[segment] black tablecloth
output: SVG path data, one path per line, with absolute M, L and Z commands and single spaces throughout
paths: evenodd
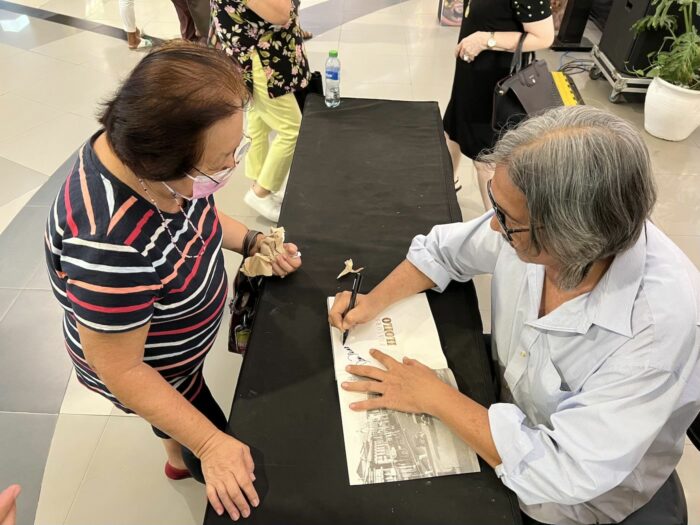
M 285 280 L 271 279 L 266 283 L 238 383 L 228 431 L 253 449 L 257 489 L 263 501 L 246 522 L 263 524 L 348 525 L 371 524 L 520 524 L 517 498 L 502 485 L 491 468 L 483 462 L 481 473 L 361 486 L 349 486 L 325 298 L 351 286 L 351 279 L 336 281 L 345 259 L 352 258 L 358 266 L 364 266 L 363 290 L 368 291 L 401 262 L 414 235 L 428 232 L 432 225 L 462 220 L 452 182 L 452 171 L 437 103 L 344 99 L 338 108 L 328 110 L 319 96 L 308 97 L 280 221 L 287 230 L 287 240 L 297 243 L 303 255 L 303 268 Z M 429 300 L 448 362 L 455 374 L 461 390 L 485 406 L 494 401 L 482 338 L 482 327 L 473 284 L 452 284 L 444 294 L 429 293 Z M 205 524 L 231 523 L 227 517 L 219 517 L 208 507 Z

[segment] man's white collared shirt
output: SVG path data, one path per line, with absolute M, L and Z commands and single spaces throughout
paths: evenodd
M 544 266 L 522 262 L 508 243 L 489 226 L 493 211 L 471 222 L 437 226 L 427 236 L 419 235 L 414 240 L 406 258 L 434 282 L 440 292 L 453 280 L 466 281 L 479 274 L 492 274 L 492 344 L 503 373 L 506 398 L 488 408 L 491 431 L 502 462 L 495 470 L 502 481 L 518 495 L 523 510 L 538 521 L 563 525 L 618 522 L 645 504 L 671 475 L 682 454 L 686 430 L 700 409 L 700 273 L 682 252 L 650 221 L 634 246 L 616 257 L 595 289 L 563 304 L 544 317 L 538 318 L 544 277 Z

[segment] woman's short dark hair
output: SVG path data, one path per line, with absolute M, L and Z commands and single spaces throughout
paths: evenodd
M 193 169 L 203 155 L 205 131 L 217 122 L 243 110 L 250 99 L 239 65 L 221 51 L 176 39 L 153 49 L 134 69 L 111 100 L 104 104 L 99 120 L 105 129 L 110 145 L 120 160 L 141 178 L 163 182 L 180 178 Z

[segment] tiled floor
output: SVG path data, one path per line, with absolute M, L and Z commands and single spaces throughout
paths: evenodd
M 19 14 L 0 3 L 0 93 L 0 241 L 0 488 L 15 481 L 25 486 L 19 504 L 19 524 L 176 524 L 201 523 L 205 505 L 204 489 L 193 481 L 169 482 L 162 474 L 164 455 L 144 420 L 119 413 L 111 405 L 78 385 L 62 348 L 59 311 L 44 275 L 41 236 L 46 214 L 61 181 L 53 172 L 65 173 L 72 153 L 98 126 L 95 117 L 99 101 L 110 94 L 143 55 L 128 50 L 125 43 L 113 37 Z M 343 96 L 439 101 L 443 110 L 449 97 L 457 29 L 435 25 L 436 0 L 302 0 L 302 25 L 317 35 L 305 46 L 313 68 L 321 70 L 328 50 L 338 48 L 343 66 Z M 653 157 L 661 196 L 653 218 L 695 262 L 700 266 L 700 129 L 683 143 L 668 143 L 645 135 Z M 90 21 L 88 28 L 103 24 L 120 28 L 117 0 L 17 0 L 17 3 Z M 207 363 L 205 372 L 216 398 L 228 412 L 241 360 L 225 351 L 225 337 L 219 339 Z M 170 0 L 141 0 L 136 2 L 138 25 L 147 33 L 164 39 L 178 35 L 178 23 Z M 610 105 L 606 83 L 579 74 L 575 79 L 587 103 L 616 112 L 641 127 L 643 118 L 641 104 Z M 689 443 L 678 469 L 687 493 L 691 524 L 700 524 L 700 454 Z M 251 226 L 264 230 L 270 225 L 241 202 L 247 183 L 238 178 L 217 197 L 220 208 Z M 465 219 L 483 211 L 470 165 L 463 161 L 459 172 L 465 187 L 458 196 Z M 488 278 L 477 282 L 485 324 L 489 324 Z M 232 271 L 241 258 L 227 253 L 227 267 Z M 559 64 L 560 54 L 544 53 L 554 67 Z

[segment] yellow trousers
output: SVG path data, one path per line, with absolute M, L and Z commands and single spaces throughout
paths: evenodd
M 267 79 L 258 54 L 254 51 L 252 55 L 253 75 L 253 102 L 247 114 L 247 133 L 252 141 L 245 163 L 245 175 L 264 189 L 274 192 L 280 189 L 291 165 L 301 122 L 301 113 L 293 93 L 274 98 L 269 97 L 267 89 Z M 273 131 L 277 132 L 274 139 L 270 144 L 269 135 Z

